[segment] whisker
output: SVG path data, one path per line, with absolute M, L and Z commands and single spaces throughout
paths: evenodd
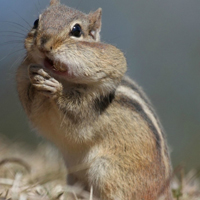
M 28 55 L 26 55 L 22 61 L 22 63 L 26 61 L 28 59 Z
M 38 7 L 36 3 L 34 4 L 38 14 L 40 13 L 38 12 L 40 12 Z M 38 1 L 37 2 L 38 4 Z
M 24 41 L 22 40 L 11 40 L 13 41 L 8 41 L 1 43 L 0 42 L 0 46 L 4 46 L 4 45 L 16 43 L 17 44 L 23 44 Z
M 20 24 L 15 22 L 7 21 L 0 21 L 0 23 L 9 23 L 17 26 L 22 28 L 24 28 L 20 30 L 24 31 L 29 31 L 27 28 Z
M 36 9 L 37 13 L 37 16 L 38 18 L 41 13 L 41 8 L 40 10 L 41 6 L 40 2 L 41 1 L 37 0 L 38 1 L 34 3 L 34 5 Z
M 19 49 L 15 51 L 8 54 L 2 58 L 1 57 L 0 62 L 2 61 L 9 56 L 19 51 L 21 51 L 25 49 L 23 48 L 24 49 Z
M 0 33 L 12 33 L 20 35 L 25 36 L 25 34 L 19 32 L 13 31 L 0 31 Z
M 11 37 L 15 37 L 21 39 L 25 39 L 25 37 L 14 35 L 0 35 L 2 37 L 7 37 L 7 36 Z
M 24 18 L 18 13 L 14 10 L 12 10 L 17 16 L 18 14 L 18 18 L 19 16 L 31 29 L 32 27 L 26 19 Z
M 19 61 L 21 64 L 21 61 L 23 57 L 21 56 L 17 58 L 16 59 L 13 63 L 9 68 L 10 69 L 12 69 L 15 65 L 19 65 Z

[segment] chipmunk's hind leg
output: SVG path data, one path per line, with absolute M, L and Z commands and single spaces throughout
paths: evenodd
M 100 199 L 105 200 L 125 200 L 123 199 L 129 200 L 129 198 L 125 198 L 128 196 L 124 196 L 124 192 L 122 188 L 122 181 L 121 183 L 120 179 L 121 178 L 116 175 L 119 174 L 119 168 L 116 164 L 115 166 L 111 163 L 112 158 L 106 155 L 95 159 L 92 163 L 89 170 L 88 171 L 89 187 L 93 186 L 94 190 L 94 196 L 100 197 Z

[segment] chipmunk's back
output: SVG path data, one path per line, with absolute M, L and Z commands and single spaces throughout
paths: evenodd
M 87 173 L 92 177 L 97 173 L 105 175 L 105 181 L 101 180 L 101 191 L 106 196 L 102 199 L 139 199 L 152 200 L 162 198 L 166 200 L 172 200 L 169 182 L 171 173 L 171 166 L 167 146 L 163 132 L 158 119 L 148 99 L 141 89 L 132 80 L 125 76 L 123 78 L 114 95 L 112 93 L 99 102 L 101 105 L 101 116 L 97 122 L 102 125 L 98 131 L 102 133 L 104 139 L 103 143 L 98 143 L 98 154 L 96 149 L 91 151 L 91 158 L 87 161 L 93 163 L 90 169 Z M 91 180 L 91 184 L 95 186 L 96 179 Z M 99 159 L 94 162 L 95 157 Z M 115 180 L 115 187 L 113 184 L 113 180 Z M 111 195 L 113 193 L 116 195 Z

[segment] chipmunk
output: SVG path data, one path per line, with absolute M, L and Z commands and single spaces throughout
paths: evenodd
M 63 155 L 67 168 L 72 168 L 78 166 L 88 166 L 81 170 L 73 172 L 68 178 L 68 183 L 73 185 L 77 181 L 81 182 L 87 190 L 93 186 L 94 195 L 103 200 L 157 200 L 162 194 L 165 200 L 172 200 L 169 181 L 171 173 L 171 166 L 165 137 L 158 119 L 147 97 L 134 81 L 125 76 L 127 65 L 126 60 L 122 52 L 112 45 L 100 42 L 101 18 L 102 9 L 86 14 L 61 4 L 58 0 L 51 0 L 50 5 L 39 17 L 34 23 L 33 27 L 25 39 L 26 57 L 18 69 L 16 74 L 19 97 L 31 123 L 43 136 L 55 144 L 60 150 Z

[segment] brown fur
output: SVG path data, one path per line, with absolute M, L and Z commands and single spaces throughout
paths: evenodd
M 57 145 L 62 152 L 68 168 L 72 168 L 78 165 L 88 166 L 84 169 L 68 176 L 70 185 L 75 181 L 81 182 L 89 190 L 93 186 L 95 195 L 103 200 L 157 200 L 162 189 L 166 200 L 172 200 L 169 185 L 166 184 L 171 172 L 171 168 L 165 139 L 156 116 L 147 98 L 134 82 L 124 76 L 126 69 L 126 61 L 121 51 L 112 45 L 101 43 L 99 34 L 101 26 L 101 9 L 88 15 L 60 4 L 58 0 L 51 0 L 51 6 L 40 16 L 38 27 L 30 31 L 26 39 L 25 44 L 27 55 L 17 72 L 17 80 L 19 97 L 28 116 L 33 126 L 45 137 Z M 79 39 L 70 35 L 71 28 L 78 23 L 83 31 Z M 46 68 L 44 62 L 47 57 L 52 61 L 52 69 Z M 65 75 L 59 74 L 54 70 L 58 70 L 64 67 Z M 58 69 L 53 68 L 53 64 L 57 63 Z

